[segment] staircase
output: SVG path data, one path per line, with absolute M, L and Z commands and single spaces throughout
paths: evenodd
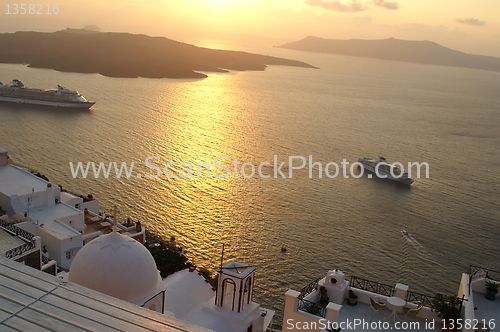
M 11 198 L 11 205 L 14 211 L 14 214 L 19 213 L 24 214 L 28 209 L 28 207 L 26 203 L 21 201 L 21 200 L 18 195 L 12 195 Z

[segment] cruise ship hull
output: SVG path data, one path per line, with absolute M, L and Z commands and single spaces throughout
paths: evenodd
M 61 101 L 39 100 L 33 99 L 19 98 L 0 96 L 0 102 L 7 102 L 21 104 L 26 104 L 39 105 L 56 107 L 67 108 L 73 108 L 88 109 L 94 105 L 94 102 L 83 102 Z
M 380 178 L 384 178 L 398 182 L 407 185 L 411 185 L 414 181 L 413 179 L 409 178 L 407 173 L 405 173 L 400 176 L 396 177 L 392 175 L 390 171 L 381 167 L 380 166 L 377 170 L 376 167 L 379 162 L 363 158 L 359 158 L 358 161 L 363 167 L 366 170 L 374 174 Z

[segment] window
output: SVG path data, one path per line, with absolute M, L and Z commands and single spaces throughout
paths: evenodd
M 71 251 L 67 251 L 66 254 L 66 259 L 71 259 Z

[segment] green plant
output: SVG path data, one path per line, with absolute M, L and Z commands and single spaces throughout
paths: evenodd
M 318 316 L 320 315 L 322 308 L 322 307 L 315 303 L 311 302 L 305 302 L 304 305 L 304 311 L 306 311 L 308 313 Z
M 353 306 L 357 305 L 357 299 L 358 297 L 351 288 L 350 290 L 349 288 L 347 300 L 347 304 Z
M 460 299 L 453 295 L 447 296 L 441 293 L 437 293 L 432 300 L 433 311 L 438 313 L 438 317 L 440 317 L 446 321 L 457 320 L 461 318 L 460 311 L 458 307 L 460 304 Z
M 169 250 L 166 245 L 162 242 L 157 245 L 151 246 L 149 242 L 146 242 L 145 245 L 152 255 L 163 279 L 169 275 L 188 267 L 192 266 L 192 265 L 185 256 L 176 251 Z
M 321 294 L 319 302 L 320 306 L 325 307 L 330 303 L 329 298 L 327 295 L 327 291 L 325 287 L 323 286 L 320 287 L 320 292 Z
M 216 281 L 217 281 L 216 277 L 213 277 L 211 271 L 205 268 L 202 268 L 197 270 L 199 271 L 197 272 L 201 273 L 204 278 L 209 281 L 209 282 L 212 287 L 216 287 Z
M 493 281 L 486 281 L 486 289 L 493 292 L 498 292 L 498 288 L 500 287 L 500 283 L 497 283 Z
M 7 211 L 3 210 L 3 209 L 0 205 L 0 216 L 2 216 L 7 213 L 5 212 Z

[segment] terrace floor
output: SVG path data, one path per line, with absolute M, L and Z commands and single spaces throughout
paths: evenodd
M 85 216 L 85 223 L 86 227 L 84 233 L 84 234 L 88 234 L 100 231 L 104 234 L 112 233 L 112 220 L 108 217 L 105 223 L 103 218 L 96 217 L 87 213 Z M 126 235 L 134 234 L 139 232 L 134 228 L 126 232 L 118 227 L 117 231 L 121 234 Z M 132 224 L 128 226 L 135 225 L 136 224 Z
M 339 315 L 339 322 L 344 322 L 346 328 L 342 328 L 342 332 L 355 331 L 371 331 L 375 332 L 379 331 L 398 330 L 402 330 L 406 332 L 419 331 L 441 331 L 441 325 L 436 322 L 434 328 L 430 323 L 432 322 L 424 319 L 410 317 L 406 318 L 401 312 L 397 314 L 401 321 L 396 320 L 397 324 L 394 323 L 394 316 L 387 319 L 391 314 L 392 310 L 376 312 L 368 305 L 359 302 L 356 306 L 343 305 Z M 355 319 L 358 324 L 354 326 Z M 351 321 L 351 326 L 346 324 Z
M 0 229 L 0 251 L 7 251 L 27 243 L 18 237 L 13 235 L 2 229 Z
M 478 309 L 474 311 L 475 317 L 480 322 L 483 320 L 487 321 L 496 319 L 495 323 L 499 323 L 498 319 L 500 318 L 500 299 L 498 298 L 494 301 L 487 300 L 485 297 L 485 294 L 481 293 L 473 292 L 474 307 Z

